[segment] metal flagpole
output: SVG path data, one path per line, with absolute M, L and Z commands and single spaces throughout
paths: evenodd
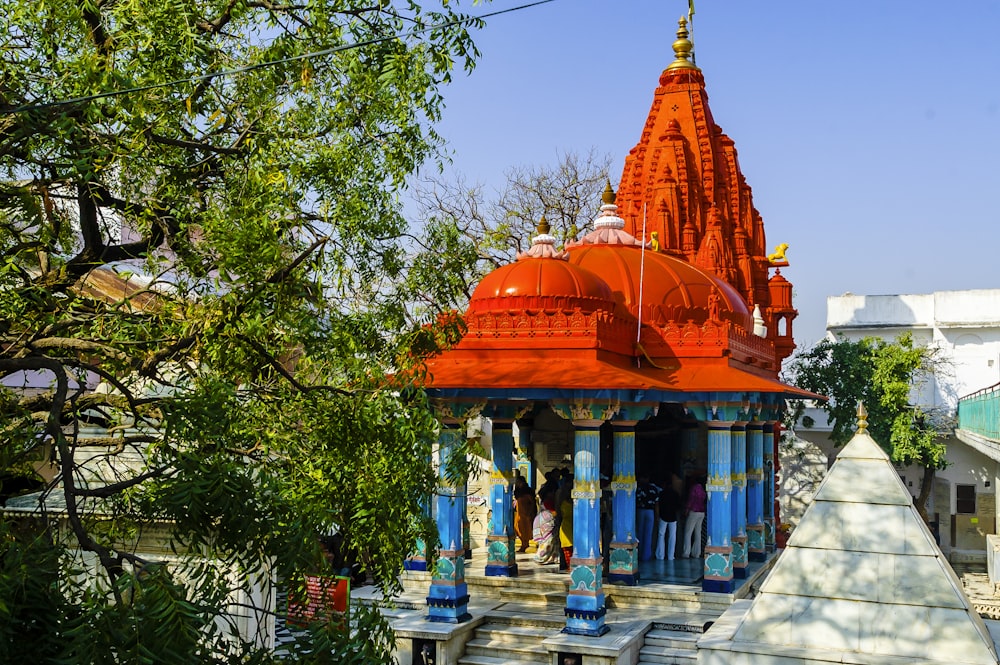
M 643 215 L 642 238 L 641 250 L 640 271 L 638 306 L 638 316 L 637 337 L 636 341 L 637 345 L 640 343 L 641 335 L 642 316 L 643 294 L 644 270 L 645 244 L 646 246 L 646 204 L 644 201 L 643 208 Z

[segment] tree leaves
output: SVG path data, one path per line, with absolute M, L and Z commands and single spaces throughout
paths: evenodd
M 229 605 L 259 575 L 291 576 L 322 565 L 316 536 L 337 530 L 376 580 L 393 590 L 397 570 L 418 539 L 433 543 L 434 533 L 419 504 L 436 483 L 427 462 L 438 426 L 418 385 L 420 359 L 454 337 L 460 322 L 450 319 L 413 326 L 404 314 L 417 282 L 406 280 L 408 229 L 399 205 L 400 189 L 417 166 L 439 157 L 442 141 L 430 127 L 442 110 L 441 86 L 458 66 L 469 69 L 478 54 L 453 2 L 366 3 L 326 0 L 304 4 L 127 0 L 102 2 L 0 0 L 0 19 L 9 37 L 0 49 L 0 376 L 30 390 L 0 392 L 0 466 L 5 473 L 61 469 L 47 493 L 32 496 L 38 509 L 77 516 L 60 530 L 45 522 L 32 546 L 44 585 L 27 584 L 22 565 L 28 541 L 7 538 L 0 549 L 0 610 L 36 617 L 39 662 L 137 662 L 264 662 L 270 657 L 236 636 Z M 332 648 L 330 662 L 388 662 L 385 625 L 370 617 L 361 622 L 377 636 L 315 635 L 301 662 L 320 662 L 316 648 Z M 443 294 L 454 289 L 451 272 L 423 270 L 419 283 Z M 443 24 L 425 34 L 401 36 L 415 26 Z M 1 633 L 12 650 L 23 646 L 14 633 Z M 57 392 L 47 371 L 66 379 Z
M 820 405 L 828 416 L 827 423 L 832 424 L 831 439 L 836 445 L 843 445 L 853 436 L 857 423 L 856 409 L 859 401 L 864 403 L 868 411 L 868 430 L 874 439 L 890 453 L 894 461 L 904 466 L 919 465 L 928 471 L 918 504 L 922 509 L 930 492 L 928 477 L 933 478 L 933 470 L 946 468 L 946 446 L 941 440 L 946 424 L 943 414 L 929 413 L 913 399 L 930 377 L 945 370 L 933 347 L 916 345 L 910 333 L 904 333 L 891 342 L 871 336 L 855 341 L 841 337 L 835 340 L 824 339 L 807 351 L 796 356 L 790 367 L 791 381 L 798 386 L 831 398 Z

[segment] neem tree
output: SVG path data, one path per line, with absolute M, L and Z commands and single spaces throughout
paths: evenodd
M 891 342 L 871 336 L 854 341 L 842 337 L 835 340 L 824 339 L 807 351 L 796 356 L 789 369 L 794 385 L 831 398 L 821 405 L 832 424 L 831 439 L 838 447 L 853 437 L 858 401 L 863 402 L 868 411 L 868 429 L 874 439 L 888 451 L 894 461 L 906 466 L 915 465 L 923 468 L 923 477 L 916 505 L 922 516 L 927 520 L 926 504 L 932 490 L 935 471 L 946 467 L 946 445 L 941 441 L 943 424 L 910 399 L 931 375 L 942 370 L 942 363 L 932 347 L 915 344 L 911 334 L 904 333 Z
M 442 145 L 431 126 L 442 110 L 441 88 L 457 65 L 470 70 L 477 52 L 453 3 L 249 0 L 0 0 L 5 39 L 0 49 L 0 340 L 0 464 L 7 482 L 49 462 L 57 471 L 33 520 L 0 520 L 0 661 L 13 662 L 30 648 L 33 662 L 266 662 L 270 656 L 250 645 L 221 646 L 231 588 L 264 571 L 287 578 L 320 565 L 316 535 L 338 529 L 375 578 L 391 586 L 402 559 L 419 538 L 434 539 L 419 502 L 435 485 L 427 464 L 437 425 L 424 394 L 398 378 L 415 358 L 413 347 L 432 350 L 438 330 L 414 326 L 400 284 L 407 267 L 401 241 L 407 231 L 396 197 L 406 178 Z M 372 618 L 355 642 L 337 632 L 317 633 L 311 660 L 379 662 L 389 659 L 383 626 Z M 214 566 L 154 566 L 133 548 L 155 524 L 183 556 L 201 555 L 241 574 L 223 578 Z M 85 476 L 95 457 L 106 461 L 103 483 Z M 84 577 L 72 574 L 88 559 L 99 564 Z

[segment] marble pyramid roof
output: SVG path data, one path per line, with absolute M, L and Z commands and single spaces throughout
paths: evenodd
M 918 512 L 888 456 L 868 434 L 863 418 L 857 433 L 841 451 L 776 564 L 734 632 L 727 650 L 764 654 L 781 654 L 797 662 L 826 661 L 857 663 L 998 663 L 994 642 Z

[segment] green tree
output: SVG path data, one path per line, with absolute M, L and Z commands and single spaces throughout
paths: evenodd
M 874 439 L 888 451 L 895 462 L 908 466 L 915 465 L 923 468 L 923 477 L 916 505 L 922 516 L 927 519 L 926 504 L 932 490 L 935 471 L 946 467 L 946 447 L 942 440 L 944 422 L 912 402 L 911 398 L 935 372 L 943 371 L 942 363 L 933 348 L 916 344 L 910 333 L 904 333 L 891 342 L 871 336 L 854 341 L 841 337 L 835 340 L 825 339 L 795 358 L 790 367 L 791 379 L 795 385 L 830 398 L 820 406 L 828 413 L 828 423 L 832 423 L 831 439 L 838 447 L 851 439 L 856 427 L 858 401 L 863 402 L 868 410 L 868 429 Z
M 266 662 L 270 656 L 232 636 L 233 594 L 256 576 L 274 574 L 289 581 L 322 563 L 316 535 L 338 529 L 375 579 L 392 591 L 399 565 L 419 537 L 434 542 L 433 525 L 421 517 L 421 499 L 435 487 L 428 459 L 437 425 L 426 396 L 403 376 L 419 376 L 420 352 L 431 350 L 457 326 L 424 327 L 410 323 L 405 296 L 385 286 L 402 281 L 409 266 L 399 247 L 408 230 L 399 208 L 399 190 L 417 167 L 438 155 L 442 142 L 432 127 L 443 109 L 441 90 L 456 68 L 471 69 L 477 53 L 467 31 L 470 22 L 447 0 L 416 2 L 209 0 L 178 2 L 106 0 L 0 0 L 6 38 L 0 48 L 0 334 L 0 459 L 5 495 L 13 494 L 14 480 L 52 469 L 33 512 L 46 519 L 0 518 L 0 660 L 43 662 Z M 360 637 L 313 630 L 313 648 L 292 649 L 305 662 L 388 662 L 387 626 L 372 614 L 359 618 Z M 180 559 L 164 566 L 138 553 L 140 539 L 155 539 Z

